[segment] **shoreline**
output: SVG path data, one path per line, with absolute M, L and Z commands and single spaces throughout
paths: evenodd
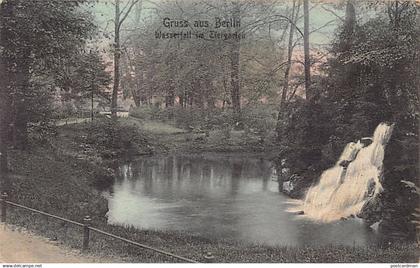
M 210 239 L 178 232 L 144 230 L 107 224 L 105 214 L 107 210 L 107 201 L 102 194 L 91 185 L 94 180 L 93 163 L 86 159 L 82 158 L 75 152 L 61 153 L 72 148 L 79 148 L 79 144 L 67 133 L 75 127 L 73 125 L 60 130 L 56 143 L 61 146 L 60 151 L 49 147 L 36 148 L 30 152 L 11 151 L 11 166 L 13 171 L 11 175 L 12 190 L 9 194 L 11 200 L 15 202 L 73 220 L 79 221 L 88 214 L 92 217 L 92 226 L 125 238 L 165 250 L 198 261 L 203 261 L 203 253 L 210 251 L 216 258 L 215 262 L 324 262 L 406 262 L 418 260 L 418 245 L 414 244 L 406 245 L 392 245 L 388 248 L 384 249 L 377 247 L 366 247 L 328 246 L 318 248 L 304 247 L 273 247 L 233 241 Z M 80 229 L 58 222 L 50 221 L 44 217 L 16 209 L 9 209 L 7 223 L 27 228 L 35 233 L 54 240 L 71 248 L 80 249 L 81 245 L 82 233 Z M 118 259 L 124 262 L 175 262 L 175 260 L 160 256 L 96 234 L 92 238 L 89 253 L 99 257 Z M 76 132 L 78 136 L 82 134 L 78 128 Z

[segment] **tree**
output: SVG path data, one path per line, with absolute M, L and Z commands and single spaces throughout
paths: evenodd
M 73 94 L 77 93 L 77 98 L 86 100 L 89 99 L 91 104 L 91 119 L 93 122 L 94 114 L 94 96 L 110 101 L 109 100 L 108 92 L 104 90 L 107 89 L 111 81 L 111 78 L 109 74 L 106 70 L 107 65 L 103 61 L 102 57 L 96 49 L 90 49 L 88 53 L 82 53 L 76 58 L 75 67 L 70 79 L 73 89 Z
M 284 77 L 283 86 L 281 94 L 279 111 L 278 112 L 276 129 L 277 133 L 277 137 L 278 141 L 284 137 L 285 119 L 286 111 L 287 97 L 289 89 L 290 79 L 290 72 L 292 65 L 293 54 L 296 43 L 294 41 L 294 35 L 296 31 L 297 27 L 296 25 L 298 20 L 301 3 L 300 0 L 297 4 L 297 0 L 293 0 L 292 9 L 289 24 L 289 32 L 287 48 L 287 58 L 286 65 L 284 73 Z
M 280 106 L 280 114 L 282 109 L 283 109 L 286 102 L 287 93 L 289 88 L 290 70 L 292 65 L 292 61 L 294 46 L 294 33 L 296 32 L 296 28 L 295 26 L 297 22 L 298 16 L 299 18 L 300 0 L 298 4 L 297 1 L 298 0 L 294 0 L 293 3 L 292 9 L 291 20 L 293 24 L 294 25 L 290 24 L 289 29 L 288 45 L 287 54 L 287 59 L 286 68 L 284 74 L 284 84 L 281 95 Z
M 240 79 L 239 75 L 240 71 L 240 53 L 241 39 L 234 39 L 231 44 L 231 52 L 230 56 L 231 66 L 231 96 L 234 115 L 234 120 L 236 125 L 241 126 L 241 100 L 240 83 Z M 232 17 L 236 20 L 241 18 L 241 8 L 239 2 L 232 2 Z
M 8 128 L 9 130 L 8 121 L 9 123 L 8 117 L 9 113 L 7 107 L 9 107 L 8 100 L 9 102 L 9 97 L 6 90 L 7 85 L 6 81 L 7 77 L 5 63 L 4 65 L 2 54 L 0 54 L 0 180 L 2 192 L 6 188 L 5 184 L 8 171 Z
M 6 90 L 11 99 L 7 108 L 11 113 L 9 118 L 12 134 L 12 144 L 18 148 L 25 148 L 28 140 L 28 128 L 33 109 L 44 108 L 38 105 L 34 106 L 29 104 L 36 103 L 36 97 L 48 95 L 52 89 L 48 86 L 37 90 L 33 80 L 34 77 L 45 75 L 58 66 L 61 60 L 82 47 L 85 43 L 86 38 L 92 35 L 95 28 L 89 14 L 81 10 L 79 6 L 87 2 L 86 0 L 65 1 L 55 0 L 48 1 L 36 0 L 32 1 L 14 0 L 4 0 L 1 5 L 1 16 L 0 20 L 2 27 L 0 44 L 3 49 L 2 54 L 8 77 Z
M 124 22 L 128 16 L 131 12 L 133 8 L 140 0 L 132 0 L 128 1 L 124 8 L 123 7 L 121 11 L 121 0 L 115 0 L 114 4 L 115 6 L 114 31 L 114 81 L 112 94 L 111 105 L 111 112 L 113 117 L 116 117 L 117 113 L 118 103 L 117 105 L 120 80 L 120 66 L 121 52 L 122 54 L 121 47 L 121 40 L 120 35 L 122 26 Z
M 327 76 L 324 80 L 323 96 L 318 100 L 325 107 L 329 120 L 328 133 L 330 144 L 324 146 L 323 159 L 336 159 L 344 145 L 351 140 L 369 135 L 380 122 L 393 122 L 395 126 L 392 136 L 386 148 L 383 175 L 381 181 L 384 190 L 374 201 L 367 204 L 359 216 L 371 224 L 380 220 L 379 229 L 387 237 L 399 240 L 406 240 L 414 238 L 415 228 L 411 221 L 413 220 L 414 203 L 418 203 L 418 197 L 410 191 L 403 181 L 408 181 L 418 185 L 419 115 L 420 100 L 418 90 L 418 67 L 419 57 L 418 42 L 420 35 L 418 24 L 418 10 L 414 3 L 407 1 L 391 1 L 385 5 L 385 12 L 360 24 L 355 21 L 355 11 L 353 1 L 346 1 L 346 17 L 331 50 L 332 57 L 329 59 L 326 70 Z M 326 150 L 331 144 L 334 149 Z
M 306 97 L 309 101 L 313 97 L 313 93 L 311 91 L 311 72 L 310 51 L 310 44 L 309 37 L 310 33 L 309 28 L 310 21 L 309 20 L 309 0 L 303 0 L 304 30 L 304 34 L 303 38 L 304 44 L 304 62 L 305 84 L 305 89 Z

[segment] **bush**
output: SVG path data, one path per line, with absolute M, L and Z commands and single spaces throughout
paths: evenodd
M 229 139 L 230 131 L 234 125 L 234 120 L 233 111 L 229 109 L 223 109 L 214 107 L 212 108 L 186 107 L 186 108 L 178 106 L 170 107 L 164 109 L 154 106 L 144 106 L 130 109 L 130 115 L 139 119 L 148 120 L 170 121 L 174 123 L 176 127 L 192 131 L 199 131 L 222 130 L 225 138 Z M 276 125 L 277 119 L 277 114 L 276 107 L 268 105 L 245 106 L 242 111 L 242 117 L 244 129 L 247 134 L 257 136 L 262 142 L 273 135 Z
M 247 134 L 252 134 L 257 135 L 263 142 L 268 137 L 270 133 L 274 131 L 276 126 L 277 120 L 277 113 L 276 108 L 265 105 L 259 105 L 255 106 L 244 107 L 243 111 L 243 123 L 244 129 Z
M 127 154 L 131 155 L 144 154 L 148 154 L 152 153 L 152 149 L 145 134 L 139 131 L 137 127 L 109 119 L 101 119 L 93 122 L 87 126 L 87 130 L 86 143 L 91 145 L 100 152 L 103 158 L 108 159 L 120 156 Z
M 160 108 L 152 105 L 147 105 L 143 106 L 130 108 L 129 113 L 130 116 L 140 119 L 145 120 L 150 120 L 161 117 L 160 114 Z
M 66 118 L 75 116 L 77 113 L 76 109 L 74 105 L 71 101 L 67 101 L 56 107 L 56 108 L 54 112 L 54 118 L 58 119 L 62 118 Z
M 51 124 L 48 122 L 43 121 L 41 122 L 28 124 L 28 139 L 30 144 L 43 144 L 50 143 L 50 142 L 57 134 L 57 130 L 55 125 Z

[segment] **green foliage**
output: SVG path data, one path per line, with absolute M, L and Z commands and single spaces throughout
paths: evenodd
M 187 1 L 182 3 L 168 2 L 162 3 L 156 13 L 146 17 L 138 16 L 135 22 L 136 33 L 130 33 L 122 58 L 122 86 L 124 90 L 124 96 L 132 96 L 137 106 L 153 103 L 157 96 L 168 107 L 172 107 L 177 102 L 185 108 L 194 106 L 200 109 L 218 106 L 222 101 L 225 108 L 233 106 L 239 111 L 239 99 L 245 99 L 250 103 L 259 103 L 265 99 L 275 104 L 278 89 L 281 85 L 284 76 L 281 71 L 284 65 L 284 48 L 277 42 L 281 42 L 280 33 L 286 27 L 282 22 L 255 24 L 260 18 L 267 18 L 272 15 L 286 11 L 273 4 L 267 5 L 257 1 L 235 2 L 225 4 L 216 2 L 213 9 L 209 10 L 206 3 L 198 1 L 194 3 Z M 202 10 L 206 10 L 208 18 L 217 17 L 220 12 L 233 15 L 237 11 L 241 13 L 242 27 L 236 31 L 246 33 L 246 38 L 239 43 L 231 40 L 200 38 L 192 38 L 188 40 L 165 40 L 155 38 L 155 29 L 161 30 L 161 18 L 168 17 L 181 17 L 187 9 L 190 14 L 190 22 L 203 19 Z M 279 38 L 272 39 L 271 29 Z M 233 59 L 240 54 L 240 64 Z M 246 29 L 245 25 L 253 25 L 250 29 Z M 265 28 L 269 25 L 270 30 Z M 239 79 L 234 78 L 237 74 Z
M 54 84 L 62 90 L 61 96 L 64 101 L 74 99 L 79 101 L 88 99 L 90 100 L 93 96 L 97 96 L 109 99 L 108 93 L 104 91 L 110 85 L 111 79 L 110 75 L 106 70 L 107 66 L 99 53 L 95 50 L 91 50 L 89 53 L 82 51 L 73 53 L 68 57 L 62 61 L 60 66 L 52 70 L 52 74 L 54 78 Z
M 63 63 L 68 63 L 68 60 L 81 51 L 87 39 L 93 35 L 95 28 L 90 14 L 79 6 L 90 1 L 86 0 L 65 1 L 57 0 L 48 1 L 38 0 L 31 1 L 17 0 L 3 0 L 0 7 L 0 28 L 1 36 L 0 43 L 1 57 L 5 64 L 8 79 L 6 87 L 0 89 L 6 91 L 9 100 L 4 103 L 10 106 L 3 109 L 9 113 L 7 117 L 8 121 L 7 125 L 13 126 L 14 137 L 11 139 L 16 147 L 24 148 L 28 140 L 28 130 L 34 137 L 46 135 L 44 126 L 48 125 L 48 119 L 52 118 L 51 98 L 57 86 L 62 86 L 57 74 L 66 74 L 63 70 Z M 90 61 L 94 65 L 94 61 L 91 59 L 84 62 Z
M 309 103 L 303 100 L 297 100 L 296 102 L 289 104 L 281 115 L 279 129 L 278 129 L 282 151 L 279 156 L 280 159 L 286 158 L 290 166 L 292 173 L 297 173 L 303 175 L 308 180 L 308 184 L 312 182 L 312 179 L 315 179 L 318 173 L 327 166 L 322 157 L 323 146 L 328 143 L 329 132 L 331 129 L 329 117 L 326 112 L 328 108 L 321 103 Z
M 155 120 L 167 122 L 172 122 L 177 127 L 190 131 L 205 132 L 215 130 L 222 130 L 223 136 L 228 140 L 230 136 L 230 132 L 234 127 L 234 117 L 232 111 L 218 108 L 207 108 L 189 107 L 185 108 L 177 106 L 161 109 L 155 106 L 144 106 L 130 109 L 130 115 L 136 118 L 147 120 Z M 255 136 L 259 138 L 261 142 L 265 141 L 267 137 L 271 137 L 276 125 L 276 111 L 274 106 L 260 104 L 260 105 L 245 106 L 242 111 L 242 117 L 245 133 L 249 136 Z
M 419 48 L 420 31 L 418 25 L 417 7 L 407 1 L 403 8 L 390 5 L 388 19 L 381 16 L 371 19 L 360 25 L 354 25 L 354 31 L 346 31 L 344 26 L 331 49 L 331 55 L 324 70 L 327 76 L 320 78 L 314 88 L 319 95 L 309 103 L 297 102 L 287 108 L 283 115 L 279 129 L 279 134 L 285 149 L 278 159 L 287 158 L 292 171 L 304 176 L 308 181 L 308 185 L 317 178 L 322 170 L 332 165 L 342 151 L 346 143 L 365 137 L 372 136 L 373 131 L 380 122 L 390 122 L 395 124 L 394 132 L 386 148 L 382 181 L 384 192 L 374 200 L 380 205 L 378 210 L 363 209 L 363 218 L 368 222 L 375 222 L 381 219 L 380 228 L 388 236 L 398 239 L 408 240 L 414 238 L 415 228 L 412 223 L 414 208 L 410 205 L 417 200 L 408 195 L 400 180 L 418 183 L 419 122 L 420 106 L 417 83 L 419 78 L 418 66 L 420 61 Z
M 193 107 L 191 108 L 181 108 L 175 109 L 174 114 L 174 120 L 177 126 L 182 128 L 191 130 L 193 129 L 205 131 L 217 129 L 224 128 L 232 126 L 233 122 L 233 116 L 232 112 L 216 108 L 206 108 L 208 109 L 200 108 Z
M 242 111 L 242 120 L 245 132 L 248 134 L 255 135 L 259 137 L 261 141 L 264 141 L 275 129 L 277 121 L 277 112 L 275 107 L 259 104 L 261 105 L 245 106 Z
M 148 154 L 152 153 L 152 149 L 145 134 L 140 132 L 137 126 L 122 123 L 122 122 L 104 118 L 100 120 L 96 120 L 87 126 L 87 136 L 85 142 L 90 145 L 100 152 L 101 156 L 106 159 L 111 159 L 126 155 L 131 155 Z
M 31 63 L 35 63 L 41 65 L 45 68 L 49 68 L 53 65 L 60 63 L 61 59 L 82 46 L 88 36 L 90 36 L 95 28 L 91 15 L 78 7 L 88 1 L 84 0 L 67 1 L 55 0 L 48 1 L 38 0 L 28 1 L 22 0 L 5 0 L 2 4 L 2 28 L 4 36 L 2 38 L 5 56 L 16 60 L 27 58 Z
M 168 112 L 167 112 L 163 109 L 162 109 L 155 105 L 143 105 L 139 107 L 130 107 L 129 111 L 129 115 L 135 118 L 143 120 L 158 120 L 163 121 L 168 119 Z
M 352 42 L 347 51 L 341 51 L 335 46 L 336 57 L 330 60 L 330 80 L 327 84 L 331 87 L 327 100 L 332 103 L 331 116 L 335 128 L 334 135 L 344 140 L 354 139 L 348 133 L 362 137 L 370 134 L 379 122 L 384 121 L 394 122 L 396 126 L 390 144 L 399 143 L 398 147 L 390 146 L 387 152 L 385 167 L 390 171 L 404 162 L 410 167 L 411 171 L 404 174 L 390 172 L 387 180 L 398 180 L 409 177 L 415 180 L 416 168 L 412 168 L 412 162 L 418 160 L 418 127 L 420 102 L 417 90 L 419 53 L 418 55 L 420 32 L 418 24 L 417 8 L 408 2 L 405 8 L 401 8 L 395 13 L 390 13 L 388 19 L 380 18 L 375 18 L 358 27 L 351 37 Z M 411 146 L 402 146 L 408 142 Z
M 131 107 L 129 111 L 130 116 L 140 119 L 145 120 L 151 120 L 154 118 L 156 118 L 160 112 L 160 111 L 159 107 L 154 106 L 150 105 L 143 105 L 139 107 Z
M 360 25 L 354 25 L 354 30 L 349 32 L 343 27 L 331 49 L 331 55 L 324 69 L 327 76 L 316 78 L 317 83 L 313 85 L 313 90 L 319 94 L 311 103 L 296 102 L 288 106 L 281 119 L 278 130 L 281 144 L 286 148 L 282 156 L 289 158 L 292 170 L 301 174 L 306 172 L 308 181 L 314 180 L 321 171 L 335 162 L 346 143 L 371 135 L 376 126 L 381 122 L 395 122 L 396 126 L 391 143 L 399 141 L 399 146 L 387 149 L 386 166 L 390 171 L 404 163 L 411 171 L 397 176 L 396 180 L 405 179 L 415 180 L 418 172 L 411 163 L 418 161 L 418 123 L 420 102 L 417 94 L 418 68 L 419 56 L 418 51 L 419 29 L 417 24 L 416 8 L 409 3 L 404 9 L 399 9 L 398 21 L 380 16 L 371 19 Z M 394 175 L 387 173 L 390 181 Z M 402 146 L 410 141 L 408 147 Z M 400 160 L 394 159 L 393 154 Z

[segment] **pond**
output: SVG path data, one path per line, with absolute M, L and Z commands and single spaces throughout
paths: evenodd
M 366 245 L 375 243 L 377 233 L 356 219 L 326 224 L 315 223 L 287 211 L 293 201 L 279 191 L 272 163 L 264 158 L 243 155 L 203 154 L 201 155 L 178 155 L 144 158 L 120 167 L 120 178 L 116 181 L 108 195 L 109 205 L 108 220 L 110 224 L 129 225 L 144 229 L 180 231 L 211 238 L 232 240 L 271 245 L 301 246 L 338 244 L 347 245 Z

